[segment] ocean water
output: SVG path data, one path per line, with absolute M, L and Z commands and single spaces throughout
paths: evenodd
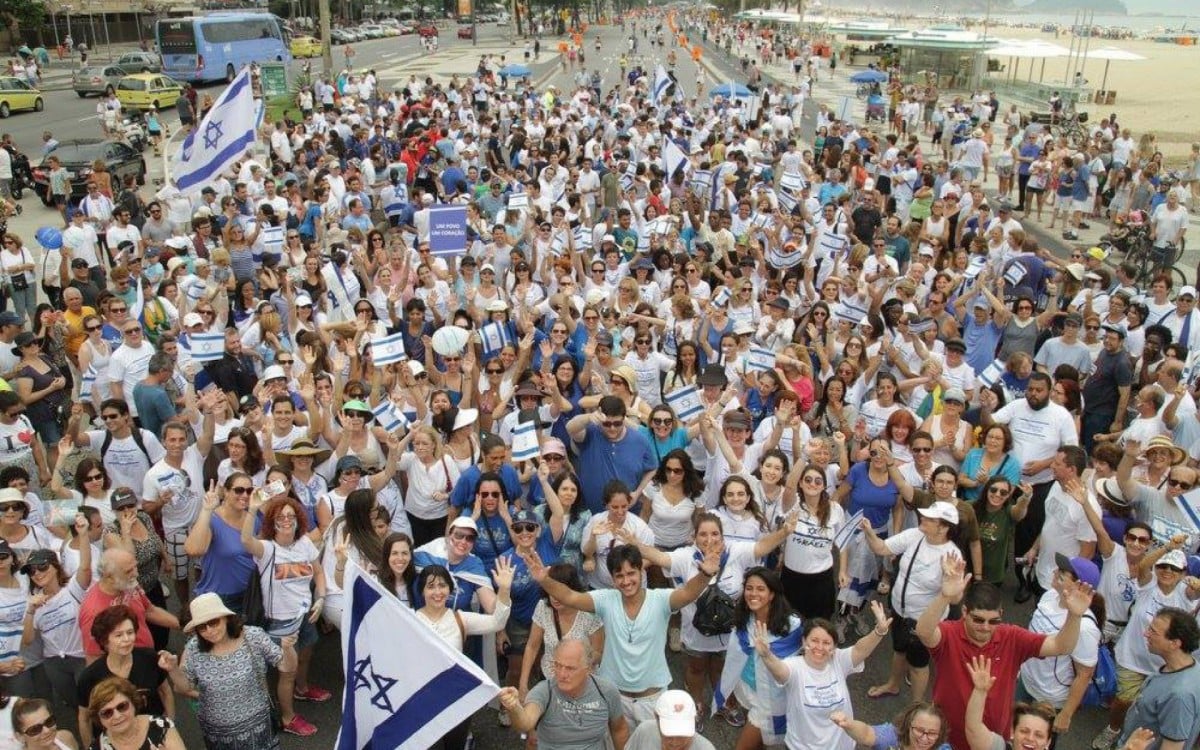
M 1140 32 L 1147 32 L 1165 29 L 1178 29 L 1182 27 L 1192 30 L 1200 30 L 1200 14 L 1190 11 L 1185 15 L 1106 15 L 1096 14 L 1091 21 L 1093 26 L 1125 28 Z M 1069 28 L 1075 21 L 1076 15 L 1074 11 L 1064 11 L 1060 13 L 992 13 L 991 18 L 1005 23 L 1027 25 L 1039 25 L 1053 23 Z M 966 14 L 966 17 L 977 18 L 982 21 L 984 14 Z

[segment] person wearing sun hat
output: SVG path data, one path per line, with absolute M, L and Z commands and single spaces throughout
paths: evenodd
M 1200 484 L 1200 472 L 1184 464 L 1186 453 L 1172 443 L 1168 438 L 1160 436 L 1147 443 L 1144 453 L 1140 444 L 1134 440 L 1126 441 L 1123 456 L 1117 468 L 1116 477 L 1122 494 L 1134 508 L 1136 517 L 1149 523 L 1156 529 L 1156 536 L 1192 528 L 1190 520 L 1181 507 L 1178 498 Z M 1133 470 L 1139 456 L 1156 456 L 1168 451 L 1170 465 L 1161 484 L 1153 486 L 1133 477 Z
M 329 471 L 326 465 L 333 451 L 320 448 L 309 438 L 301 438 L 294 441 L 288 449 L 275 452 L 278 462 L 291 476 L 293 488 L 307 515 L 310 529 L 317 527 L 316 505 L 319 497 L 327 491 L 329 485 L 328 481 L 321 471 Z

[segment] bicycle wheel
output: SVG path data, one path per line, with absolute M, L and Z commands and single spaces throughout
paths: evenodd
M 1063 130 L 1061 126 L 1057 125 L 1051 125 L 1049 131 L 1052 137 L 1056 140 L 1063 134 Z
M 1172 288 L 1177 289 L 1190 284 L 1184 271 L 1175 266 L 1171 266 L 1168 274 L 1172 280 L 1173 285 Z
M 1153 263 L 1147 248 L 1143 246 L 1136 246 L 1131 249 L 1125 260 L 1129 263 L 1133 264 L 1137 269 L 1136 279 L 1139 285 L 1148 286 L 1154 274 L 1153 267 Z

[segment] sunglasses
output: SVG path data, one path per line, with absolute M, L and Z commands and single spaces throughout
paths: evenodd
M 129 700 L 123 700 L 114 706 L 106 708 L 100 710 L 99 715 L 102 719 L 111 719 L 114 715 L 128 711 L 132 705 Z M 198 627 L 203 628 L 210 623 L 206 623 Z
M 1174 486 L 1184 490 L 1191 490 L 1194 486 L 1194 484 L 1184 482 L 1180 480 L 1173 478 L 1169 478 L 1168 483 L 1170 486 Z
M 1010 490 L 997 486 L 993 486 L 988 489 L 988 494 L 993 495 L 997 495 L 1006 496 L 1010 494 Z
M 684 473 L 684 469 L 680 466 L 668 466 L 664 468 L 665 473 L 673 475 L 681 475 Z
M 85 331 L 90 332 L 98 331 L 102 329 L 102 326 L 98 325 L 92 326 L 85 326 Z
M 513 530 L 517 533 L 536 532 L 540 527 L 534 523 L 518 523 L 513 525 Z
M 140 328 L 132 328 L 123 330 L 124 335 L 132 335 L 139 334 L 142 332 Z
M 30 569 L 34 572 L 39 573 L 45 572 L 53 567 L 50 563 L 42 563 L 40 564 L 34 564 L 30 565 Z
M 824 478 L 817 475 L 810 475 L 803 478 L 803 483 L 810 485 L 819 485 L 823 486 L 825 482 Z
M 1128 533 L 1124 535 L 1125 542 L 1136 543 L 1146 545 L 1150 544 L 1153 539 L 1149 536 L 1144 536 L 1136 534 L 1130 534 Z
M 603 427 L 615 429 L 623 425 L 625 420 L 606 420 L 601 423 Z M 621 381 L 622 383 L 625 381 Z
M 501 491 L 479 491 L 478 493 L 481 498 L 501 498 Z
M 0 505 L 0 513 L 14 511 L 20 511 L 26 508 L 25 503 L 5 503 Z
M 53 717 L 49 717 L 42 722 L 30 726 L 21 731 L 26 737 L 36 737 L 46 730 L 54 730 L 58 727 L 56 721 Z
M 489 375 L 498 375 L 503 374 L 503 370 L 499 369 L 492 369 L 490 368 L 485 371 Z
M 450 534 L 451 539 L 459 541 L 468 541 L 473 542 L 477 539 L 477 534 L 458 532 Z
M 236 495 L 250 495 L 253 491 L 253 487 L 247 487 L 239 486 L 230 488 L 229 491 Z
M 85 481 L 90 482 L 92 481 L 103 480 L 104 476 L 101 472 L 96 474 L 90 474 L 85 477 Z
M 651 421 L 653 425 L 662 426 L 672 425 L 674 421 L 673 418 L 668 417 L 666 418 L 653 418 Z
M 109 310 L 110 313 L 118 313 L 127 311 L 127 307 L 110 307 Z

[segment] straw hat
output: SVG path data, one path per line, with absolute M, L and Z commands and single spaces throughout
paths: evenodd
M 1169 451 L 1171 455 L 1170 462 L 1171 466 L 1182 464 L 1187 459 L 1187 455 L 1185 451 L 1173 443 L 1170 438 L 1161 435 L 1153 438 L 1146 444 L 1141 455 L 1145 458 L 1151 450 L 1164 449 Z
M 198 596 L 193 599 L 190 606 L 192 618 L 184 628 L 184 633 L 192 633 L 198 626 L 222 617 L 235 616 L 233 611 L 227 608 L 216 593 L 210 592 Z
M 276 456 L 280 457 L 280 462 L 290 473 L 292 470 L 291 459 L 297 457 L 312 457 L 314 467 L 323 464 L 331 455 L 332 451 L 319 448 L 309 439 L 300 439 L 293 442 L 290 448 L 286 450 L 276 451 Z

